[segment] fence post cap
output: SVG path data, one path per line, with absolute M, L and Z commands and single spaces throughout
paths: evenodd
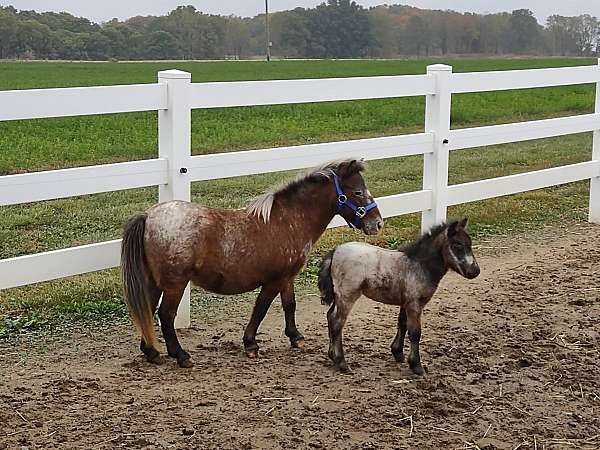
M 158 75 L 159 79 L 191 79 L 191 73 L 174 69 L 170 69 L 172 70 L 166 70 L 158 72 Z
M 427 70 L 428 72 L 435 71 L 447 71 L 451 72 L 453 68 L 449 65 L 443 64 L 435 64 L 433 65 L 429 65 L 427 66 Z

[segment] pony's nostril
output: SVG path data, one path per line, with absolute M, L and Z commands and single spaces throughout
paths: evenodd
M 378 231 L 381 231 L 382 230 L 384 225 L 382 221 L 378 221 L 376 225 Z

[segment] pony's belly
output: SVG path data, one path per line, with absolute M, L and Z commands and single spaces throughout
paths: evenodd
M 199 273 L 194 273 L 192 277 L 192 282 L 196 285 L 206 290 L 217 294 L 230 295 L 240 294 L 251 291 L 259 287 L 260 285 L 257 281 L 253 280 L 238 279 L 233 279 L 224 275 L 223 273 L 215 271 L 202 271 Z

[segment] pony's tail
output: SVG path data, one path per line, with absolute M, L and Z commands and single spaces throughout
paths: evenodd
M 323 304 L 330 305 L 334 303 L 335 299 L 334 286 L 331 274 L 331 266 L 335 248 L 324 256 L 321 263 L 318 278 L 318 287 L 321 294 L 321 303 Z
M 143 339 L 147 345 L 155 347 L 156 341 L 153 320 L 154 312 L 148 298 L 148 283 L 152 277 L 149 271 L 144 248 L 144 237 L 147 214 L 142 214 L 133 217 L 125 224 L 121 250 L 121 272 L 124 292 L 130 315 Z

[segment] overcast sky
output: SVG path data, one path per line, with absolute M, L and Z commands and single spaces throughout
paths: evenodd
M 18 9 L 42 11 L 65 11 L 78 16 L 83 16 L 97 22 L 105 21 L 115 17 L 123 19 L 138 15 L 162 15 L 182 4 L 191 4 L 205 13 L 246 16 L 253 16 L 264 10 L 264 0 L 14 0 L 10 1 L 0 0 L 0 5 L 5 6 L 11 5 Z M 400 0 L 396 1 L 358 0 L 363 6 L 372 6 L 380 4 L 406 4 L 422 8 L 437 9 L 451 9 L 462 12 L 468 11 L 482 13 L 504 11 L 510 11 L 514 9 L 527 8 L 533 11 L 541 24 L 549 15 L 558 14 L 569 16 L 588 13 L 600 18 L 600 0 L 441 0 Z M 311 7 L 323 2 L 323 0 L 269 0 L 270 10 L 285 10 L 300 6 Z

